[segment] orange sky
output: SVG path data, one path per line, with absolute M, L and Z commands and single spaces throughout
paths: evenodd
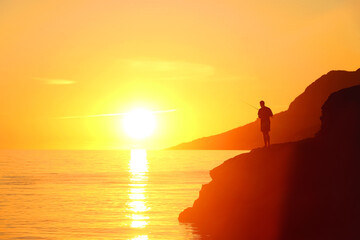
M 257 106 L 260 99 L 264 99 L 274 112 L 285 110 L 292 99 L 302 92 L 312 81 L 333 69 L 354 70 L 360 67 L 360 2 L 356 0 L 321 0 L 316 1 L 264 0 L 253 1 L 217 0 L 159 0 L 155 1 L 141 0 L 68 0 L 60 1 L 38 0 L 1 0 L 0 5 L 0 94 L 0 148 L 102 149 L 125 148 L 137 145 L 152 148 L 166 147 L 185 141 L 222 132 L 247 123 L 256 119 L 256 111 L 240 101 L 245 101 Z M 56 119 L 62 116 L 125 112 L 137 106 L 158 110 L 176 109 L 176 112 L 158 114 L 158 127 L 152 138 L 140 143 L 129 140 L 121 131 L 121 117 L 73 119 Z

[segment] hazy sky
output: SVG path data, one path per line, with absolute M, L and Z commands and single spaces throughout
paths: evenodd
M 45 0 L 0 0 L 0 105 L 2 110 L 0 121 L 0 148 L 72 148 L 101 149 L 131 147 L 138 144 L 148 147 L 167 147 L 177 143 L 222 132 L 247 123 L 256 119 L 256 111 L 241 101 L 256 105 L 262 99 L 276 112 L 286 110 L 290 102 L 317 78 L 331 70 L 337 69 L 353 71 L 360 67 L 360 1 L 354 0 L 260 0 L 256 1 L 222 0 L 141 0 L 68 0 L 57 1 Z M 157 115 L 159 124 L 153 137 L 142 143 L 131 142 L 123 133 L 121 126 L 121 117 L 78 119 L 57 119 L 63 116 L 126 112 L 135 107 L 143 107 L 153 110 L 177 109 L 177 111 Z

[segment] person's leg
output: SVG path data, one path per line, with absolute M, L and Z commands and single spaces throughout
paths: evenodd
M 269 146 L 270 144 L 270 139 L 269 132 L 265 132 L 264 130 L 263 134 L 265 147 Z
M 263 134 L 264 144 L 266 148 L 267 145 L 267 132 L 264 131 Z

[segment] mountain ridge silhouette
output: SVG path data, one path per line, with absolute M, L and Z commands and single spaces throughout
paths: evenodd
M 320 121 L 321 107 L 329 96 L 331 94 L 342 89 L 358 85 L 360 85 L 360 68 L 355 71 L 333 70 L 323 75 L 308 86 L 303 93 L 296 97 L 290 104 L 287 110 L 275 114 L 272 120 L 271 143 L 279 143 L 296 141 L 314 136 L 319 130 L 321 125 Z M 192 149 L 215 150 L 236 150 L 234 149 L 245 150 L 252 149 L 263 145 L 262 136 L 261 137 L 259 118 L 255 121 L 222 133 L 206 137 L 199 138 L 192 141 L 179 144 L 168 149 Z

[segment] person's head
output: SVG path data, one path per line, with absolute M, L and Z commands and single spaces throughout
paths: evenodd
M 260 106 L 263 107 L 265 106 L 265 103 L 262 99 L 260 102 Z

